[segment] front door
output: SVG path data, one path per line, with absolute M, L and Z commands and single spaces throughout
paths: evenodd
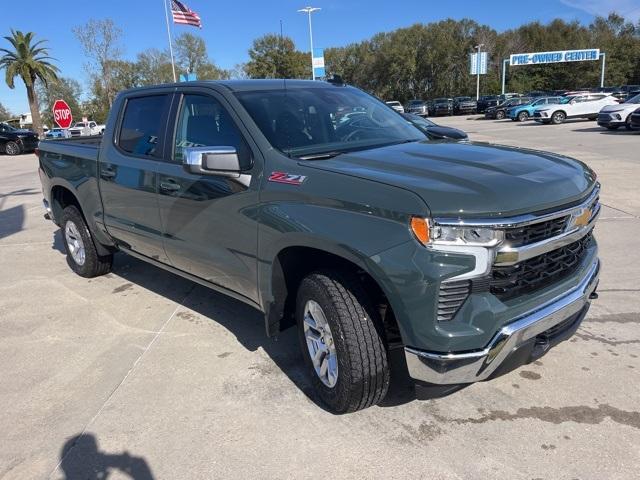
M 169 162 L 159 165 L 159 203 L 164 232 L 164 245 L 171 264 L 179 269 L 257 301 L 257 221 L 255 214 L 258 201 L 258 183 L 262 162 L 259 152 L 225 99 L 212 90 L 194 88 L 177 97 L 176 120 L 173 140 L 167 142 L 171 150 Z M 183 167 L 184 147 L 206 147 L 234 147 L 238 152 L 243 170 L 248 174 L 239 179 L 216 175 L 189 174 Z
M 104 210 L 104 222 L 109 233 L 121 246 L 163 262 L 167 262 L 162 239 L 162 230 L 157 197 L 157 165 L 165 156 L 163 138 L 172 97 L 171 91 L 156 93 L 149 95 L 128 98 L 125 102 L 119 125 L 116 131 L 116 143 L 112 146 L 104 146 L 104 154 L 99 165 L 100 187 Z

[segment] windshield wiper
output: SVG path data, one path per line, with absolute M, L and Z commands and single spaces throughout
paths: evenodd
M 332 151 L 328 152 L 325 152 L 313 154 L 304 155 L 297 157 L 301 160 L 312 160 L 329 159 L 344 153 L 343 151 Z

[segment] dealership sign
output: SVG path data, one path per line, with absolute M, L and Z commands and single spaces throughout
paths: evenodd
M 512 66 L 570 62 L 585 61 L 594 61 L 600 58 L 600 49 L 586 49 L 584 50 L 579 50 L 557 51 L 532 53 L 514 54 L 510 55 L 510 65 Z

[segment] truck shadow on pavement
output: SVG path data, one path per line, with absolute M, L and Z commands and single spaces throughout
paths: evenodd
M 125 254 L 115 254 L 112 274 L 166 298 L 223 327 L 233 334 L 242 346 L 252 352 L 262 348 L 274 363 L 288 378 L 291 382 L 319 407 L 325 408 L 315 393 L 304 364 L 298 341 L 296 327 L 285 330 L 276 339 L 267 337 L 264 327 L 264 317 L 262 313 L 250 306 L 169 272 Z M 408 375 L 403 350 L 399 349 L 389 353 L 392 369 L 392 379 L 388 394 L 379 406 L 390 407 L 405 404 L 418 399 L 427 399 L 439 397 L 451 393 L 451 388 L 416 388 Z M 54 232 L 52 248 L 64 254 L 64 250 L 60 230 Z M 193 315 L 186 312 L 179 313 L 175 316 L 187 320 Z M 121 291 L 118 287 L 113 292 Z
M 83 433 L 73 437 L 66 442 L 60 453 L 60 468 L 64 474 L 64 480 L 95 480 L 107 478 L 113 473 L 123 474 L 134 480 L 154 480 L 151 469 L 144 458 L 131 455 L 127 451 L 117 454 L 108 453 L 99 450 L 96 437 L 90 433 Z

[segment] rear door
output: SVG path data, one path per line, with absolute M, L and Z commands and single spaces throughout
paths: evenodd
M 258 226 L 255 214 L 257 210 L 259 177 L 262 171 L 262 158 L 258 149 L 224 96 L 209 88 L 186 87 L 176 98 L 172 116 L 175 127 L 167 142 L 168 161 L 159 165 L 159 203 L 164 232 L 165 251 L 174 267 L 254 300 L 258 300 L 257 287 L 257 238 Z M 187 173 L 182 164 L 185 147 L 234 147 L 238 152 L 245 175 L 240 179 L 219 175 Z
M 172 91 L 168 89 L 130 97 L 125 100 L 115 132 L 113 144 L 104 146 L 99 165 L 100 189 L 103 202 L 105 225 L 110 234 L 121 246 L 162 262 L 167 262 L 162 239 L 162 231 L 157 196 L 158 181 L 157 164 L 165 159 L 164 138 L 172 97 Z

